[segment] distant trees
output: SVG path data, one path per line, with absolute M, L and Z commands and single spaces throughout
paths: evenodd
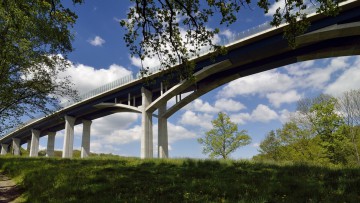
M 288 161 L 294 161 L 318 163 L 336 165 L 350 165 L 359 164 L 359 153 L 358 149 L 360 145 L 359 138 L 359 126 L 358 119 L 360 116 L 359 112 L 360 96 L 360 91 L 356 91 L 352 90 L 343 94 L 340 98 L 335 98 L 328 95 L 320 95 L 312 99 L 308 98 L 303 99 L 298 102 L 297 111 L 296 115 L 291 118 L 288 122 L 284 124 L 282 128 L 270 132 L 260 144 L 259 155 L 255 156 L 254 159 L 261 160 Z
M 215 120 L 212 121 L 213 129 L 207 132 L 204 138 L 199 138 L 198 141 L 201 144 L 203 144 L 203 154 L 210 154 L 210 158 L 220 157 L 224 159 L 228 159 L 230 154 L 240 147 L 248 144 L 251 142 L 251 138 L 250 138 L 245 130 L 238 131 L 238 126 L 230 120 L 229 116 L 222 112 L 220 112 Z

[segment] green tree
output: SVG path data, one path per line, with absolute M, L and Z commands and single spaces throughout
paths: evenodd
M 320 102 L 313 105 L 310 109 L 310 113 L 314 114 L 310 122 L 313 124 L 313 127 L 318 136 L 320 137 L 321 141 L 320 145 L 322 146 L 325 151 L 325 154 L 331 163 L 336 164 L 340 163 L 345 164 L 346 160 L 346 154 L 343 153 L 346 147 L 345 146 L 348 142 L 346 135 L 346 131 L 343 118 L 335 112 L 335 106 L 338 101 L 334 98 L 330 98 L 329 100 Z
M 0 134 L 3 134 L 5 130 L 21 123 L 21 119 L 24 115 L 30 117 L 39 112 L 50 113 L 53 106 L 57 106 L 59 98 L 65 97 L 72 98 L 76 97 L 76 92 L 71 88 L 71 84 L 68 78 L 59 78 L 58 73 L 65 70 L 69 64 L 66 59 L 66 54 L 73 50 L 71 43 L 73 36 L 70 30 L 74 23 L 77 17 L 74 12 L 63 6 L 60 0 L 2 0 L 0 3 Z M 73 0 L 74 4 L 83 2 L 81 0 Z
M 220 26 L 228 26 L 236 22 L 239 11 L 248 7 L 253 7 L 251 0 L 175 0 L 131 0 L 135 5 L 128 10 L 127 19 L 121 21 L 120 23 L 127 31 L 124 38 L 132 56 L 137 56 L 143 59 L 147 57 L 151 58 L 158 57 L 164 69 L 172 67 L 174 63 L 178 62 L 183 65 L 179 70 L 181 78 L 191 77 L 194 64 L 189 62 L 191 55 L 198 55 L 202 48 L 209 47 L 213 50 L 215 55 L 218 53 L 224 53 L 225 48 L 213 43 L 213 37 L 220 32 Z M 318 5 L 317 12 L 325 13 L 327 15 L 336 15 L 339 11 L 338 5 L 341 0 L 315 0 L 310 2 L 301 0 L 290 0 L 285 2 L 285 6 L 276 10 L 271 25 L 278 26 L 283 22 L 289 24 L 285 29 L 285 36 L 293 46 L 295 42 L 295 37 L 305 32 L 309 25 L 307 18 L 306 9 L 311 5 Z M 260 0 L 255 2 L 266 14 L 269 10 L 270 0 Z M 219 27 L 212 29 L 207 28 L 209 20 L 218 23 Z M 143 67 L 145 74 L 148 67 Z M 218 16 L 221 18 L 213 18 L 213 16 Z
M 213 120 L 212 123 L 213 127 L 210 131 L 206 132 L 205 138 L 199 138 L 198 141 L 199 143 L 204 145 L 203 152 L 205 154 L 210 154 L 210 158 L 221 157 L 225 159 L 229 158 L 229 154 L 230 154 L 240 147 L 247 145 L 251 142 L 251 138 L 247 135 L 247 131 L 243 130 L 238 132 L 238 126 L 230 120 L 230 119 L 225 113 L 221 112 L 218 115 L 217 119 Z
M 262 156 L 263 154 L 263 158 L 277 161 L 280 160 L 280 150 L 281 142 L 277 136 L 274 130 L 271 130 L 266 136 L 264 140 L 260 143 L 259 148 L 260 148 L 259 151 Z

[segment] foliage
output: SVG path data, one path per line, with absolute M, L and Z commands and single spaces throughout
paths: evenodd
M 229 154 L 233 152 L 240 147 L 247 145 L 251 142 L 251 138 L 247 134 L 246 130 L 238 131 L 237 125 L 231 121 L 229 117 L 225 113 L 222 112 L 218 113 L 218 118 L 212 121 L 213 129 L 207 132 L 206 133 L 205 138 L 199 138 L 198 141 L 199 143 L 204 145 L 203 152 L 205 155 L 210 153 L 210 157 L 213 158 L 217 157 L 221 157 L 225 159 L 229 158 Z
M 24 197 L 29 202 L 119 202 L 359 202 L 360 168 L 333 168 L 295 164 L 269 164 L 244 161 L 235 161 L 231 160 L 223 161 L 183 159 L 177 160 L 143 160 L 132 158 L 109 158 L 71 159 L 23 158 L 0 157 L 0 170 L 19 181 L 19 185 L 25 189 Z
M 188 78 L 192 76 L 193 66 L 187 65 L 191 56 L 196 55 L 205 47 L 209 47 L 213 52 L 214 56 L 220 53 L 225 53 L 226 49 L 218 45 L 213 42 L 214 36 L 220 32 L 219 26 L 229 26 L 237 21 L 238 12 L 242 9 L 251 8 L 252 4 L 251 0 L 160 0 L 131 0 L 135 5 L 128 10 L 127 19 L 120 21 L 120 25 L 127 30 L 124 39 L 130 50 L 131 56 L 137 56 L 142 60 L 149 58 L 158 57 L 161 63 L 162 69 L 167 69 L 177 62 L 183 65 L 179 71 L 182 78 Z M 310 5 L 318 4 L 317 12 L 321 12 L 327 15 L 336 15 L 339 11 L 338 5 L 341 0 L 316 0 L 311 2 L 299 0 L 285 1 L 285 7 L 281 9 L 277 9 L 273 17 L 271 24 L 278 27 L 281 23 L 287 23 L 290 25 L 285 28 L 285 36 L 289 41 L 291 46 L 295 46 L 295 37 L 304 33 L 310 24 L 307 19 L 307 15 L 305 11 Z M 270 0 L 261 0 L 257 2 L 258 7 L 266 13 L 269 11 Z M 218 24 L 219 27 L 211 29 L 207 26 L 210 20 Z M 148 74 L 148 67 L 143 67 L 143 71 L 144 75 Z
M 357 147 L 360 146 L 360 141 L 351 142 L 351 137 L 350 128 L 355 134 L 359 132 L 356 127 L 352 128 L 344 122 L 344 119 L 336 108 L 339 105 L 338 100 L 328 95 L 319 95 L 318 97 L 312 98 L 306 98 L 299 101 L 297 108 L 297 114 L 293 117 L 279 129 L 275 132 L 271 131 L 260 144 L 260 154 L 253 158 L 259 160 L 291 161 L 296 162 L 318 163 L 326 165 L 354 165 L 356 162 L 356 153 L 352 148 L 351 143 Z
M 64 7 L 59 0 L 21 0 L 17 1 L 7 0 L 0 1 L 0 114 L 0 132 L 2 133 L 7 129 L 19 124 L 22 116 L 31 116 L 39 112 L 49 113 L 50 107 L 58 103 L 58 98 L 67 96 L 75 98 L 76 94 L 72 89 L 68 78 L 59 78 L 58 74 L 66 69 L 69 64 L 65 58 L 67 53 L 73 50 L 71 43 L 73 36 L 69 29 L 74 24 L 77 17 L 75 13 Z M 73 0 L 73 3 L 81 3 L 83 0 Z
M 320 144 L 325 151 L 325 156 L 329 159 L 331 163 L 338 164 L 346 164 L 346 159 L 347 153 L 345 152 L 347 148 L 346 144 L 348 143 L 346 135 L 346 131 L 343 120 L 335 111 L 335 105 L 338 101 L 334 98 L 331 98 L 327 101 L 323 101 L 319 103 L 315 104 L 311 107 L 310 112 L 314 114 L 314 116 L 311 120 L 314 129 L 321 140 Z
M 262 160 L 285 161 L 315 163 L 324 163 L 321 159 L 321 149 L 319 145 L 319 140 L 317 137 L 313 137 L 308 129 L 301 129 L 293 120 L 284 124 L 282 128 L 270 132 L 260 144 L 260 154 L 254 157 L 255 160 Z

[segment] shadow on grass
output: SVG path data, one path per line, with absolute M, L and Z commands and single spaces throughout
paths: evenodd
M 28 202 L 360 202 L 360 168 L 340 168 L 336 169 L 323 167 L 302 165 L 282 165 L 248 162 L 250 161 L 219 161 L 186 159 L 182 160 L 154 160 L 126 159 L 89 159 L 85 160 L 75 159 L 53 159 L 41 158 L 35 159 L 6 157 L 8 158 L 0 158 L 0 168 L 13 177 L 18 177 L 22 186 L 26 191 Z

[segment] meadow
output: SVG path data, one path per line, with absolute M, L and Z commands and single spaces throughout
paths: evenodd
M 0 158 L 0 170 L 18 182 L 25 192 L 21 197 L 24 202 L 38 203 L 49 202 L 181 202 L 360 202 L 360 168 L 334 168 L 302 164 L 284 163 L 283 164 L 229 160 L 225 161 L 215 160 L 169 159 L 161 160 L 157 159 L 143 160 L 136 158 L 128 158 L 99 156 L 86 159 L 36 158 L 4 156 Z

